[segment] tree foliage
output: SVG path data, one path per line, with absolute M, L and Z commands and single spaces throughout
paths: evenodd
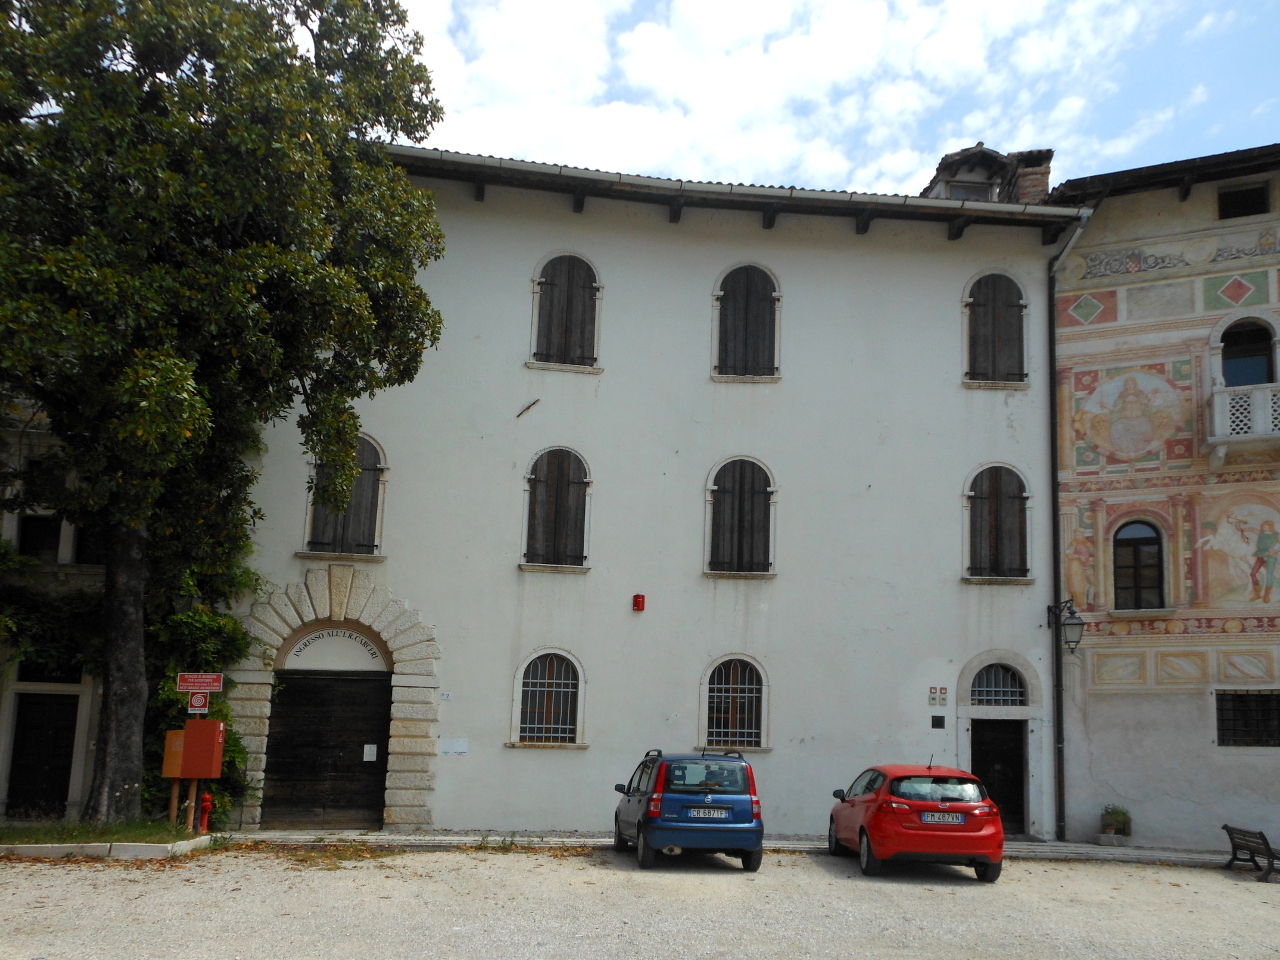
M 98 762 L 93 816 L 136 816 L 141 769 L 142 610 L 153 651 L 173 637 L 212 633 L 245 640 L 225 614 L 227 602 L 252 581 L 242 563 L 255 510 L 250 497 L 261 425 L 296 412 L 307 451 L 328 465 L 315 496 L 330 507 L 344 505 L 355 477 L 359 422 L 351 400 L 411 380 L 442 325 L 415 275 L 444 249 L 431 200 L 386 159 L 382 144 L 392 139 L 422 140 L 442 114 L 401 6 L 388 0 L 0 0 L 0 391 L 35 410 L 56 443 L 18 477 L 4 508 L 46 505 L 71 521 L 104 530 L 109 542 L 103 620 L 106 699 Z

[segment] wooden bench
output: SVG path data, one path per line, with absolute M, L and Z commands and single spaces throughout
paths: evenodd
M 1224 865 L 1226 869 L 1231 869 L 1236 862 L 1250 862 L 1255 869 L 1263 870 L 1262 875 L 1256 879 L 1264 883 L 1274 871 L 1277 855 L 1272 849 L 1264 833 L 1260 831 L 1252 831 L 1223 824 L 1222 829 L 1227 833 L 1231 846 L 1231 859 Z M 1267 861 L 1265 871 L 1257 859 L 1260 855 Z

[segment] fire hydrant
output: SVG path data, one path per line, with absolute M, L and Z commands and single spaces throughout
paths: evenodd
M 211 793 L 206 791 L 201 796 L 200 810 L 199 833 L 202 835 L 208 833 L 208 822 L 210 814 L 214 808 L 214 802 Z

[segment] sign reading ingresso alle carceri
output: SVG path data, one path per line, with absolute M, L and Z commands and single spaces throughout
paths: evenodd
M 223 673 L 178 673 L 177 678 L 177 691 L 184 692 L 200 691 L 205 692 L 211 691 L 220 692 L 223 688 Z
M 342 629 L 328 629 L 319 631 L 307 636 L 296 645 L 289 657 L 302 659 L 305 652 L 314 645 L 324 641 L 345 641 L 361 649 L 368 658 L 379 663 L 383 661 L 382 654 L 372 642 L 360 634 L 350 630 Z

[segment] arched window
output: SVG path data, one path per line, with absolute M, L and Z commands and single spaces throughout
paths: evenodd
M 771 571 L 770 539 L 772 491 L 768 472 L 757 463 L 744 459 L 737 459 L 724 464 L 716 473 L 711 494 L 712 502 L 711 531 L 708 570 L 721 572 L 767 573 Z
M 1269 327 L 1257 320 L 1242 320 L 1230 326 L 1222 335 L 1222 368 L 1225 385 L 1230 387 L 1269 383 L 1274 383 L 1273 336 Z
M 725 747 L 758 747 L 762 745 L 763 689 L 760 673 L 752 663 L 741 659 L 731 659 L 718 664 L 708 679 L 706 745 Z
M 579 674 L 576 667 L 566 656 L 548 653 L 534 659 L 526 666 L 522 681 L 519 741 L 529 743 L 575 743 L 577 736 Z
M 967 374 L 968 380 L 992 382 L 1020 382 L 1025 381 L 1023 337 L 1023 297 L 1018 285 L 1008 277 L 998 274 L 989 274 L 978 279 L 970 288 L 969 317 L 969 368 Z
M 776 320 L 777 316 L 776 289 L 771 277 L 760 267 L 749 265 L 733 269 L 724 278 L 719 299 L 718 357 L 715 373 L 722 376 L 774 376 L 778 373 L 776 353 Z
M 973 705 L 1006 706 L 1027 706 L 1027 692 L 1024 677 L 1015 669 L 1005 664 L 995 663 L 985 667 L 976 674 L 971 687 L 971 701 Z
M 535 461 L 532 472 L 527 478 L 529 486 L 528 521 L 525 563 L 532 564 L 583 566 L 586 558 L 585 540 L 587 508 L 587 488 L 590 482 L 584 462 L 570 450 L 559 448 L 546 451 Z
M 1115 535 L 1113 557 L 1115 596 L 1115 609 L 1158 609 L 1163 607 L 1163 570 L 1161 537 L 1153 526 L 1144 522 L 1131 522 L 1121 527 Z
M 574 255 L 561 255 L 548 261 L 538 282 L 538 321 L 534 361 L 589 367 L 596 365 L 596 301 L 598 286 L 595 272 L 587 262 Z
M 379 545 L 377 538 L 379 505 L 383 467 L 378 450 L 367 438 L 359 437 L 357 445 L 357 458 L 360 470 L 352 489 L 351 498 L 345 511 L 338 514 L 319 504 L 314 505 L 308 547 L 309 551 L 350 554 L 375 554 Z M 323 480 L 327 468 L 324 464 L 316 464 L 316 480 Z
M 1026 534 L 1026 492 L 1022 480 L 1014 470 L 1001 466 L 994 466 L 983 470 L 975 477 L 968 495 L 970 506 L 970 556 L 969 577 L 1026 577 L 1028 573 Z

